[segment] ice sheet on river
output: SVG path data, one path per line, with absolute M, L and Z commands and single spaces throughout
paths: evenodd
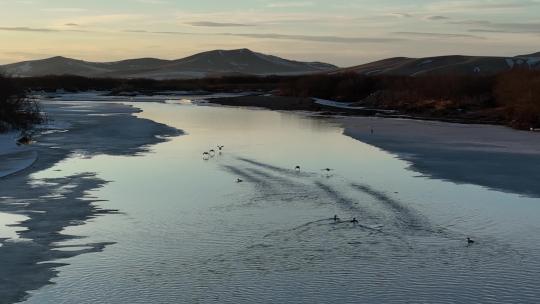
M 24 215 L 26 220 L 18 224 L 20 240 L 0 239 L 0 303 L 10 303 L 22 300 L 30 290 L 34 290 L 50 283 L 57 273 L 56 268 L 62 265 L 53 260 L 101 250 L 110 243 L 87 244 L 82 242 L 79 250 L 62 251 L 62 242 L 76 237 L 61 233 L 66 227 L 82 224 L 88 220 L 99 215 L 118 212 L 114 210 L 104 210 L 97 207 L 95 201 L 86 197 L 88 191 L 103 187 L 107 182 L 90 171 L 60 178 L 35 180 L 30 174 L 49 168 L 58 162 L 74 154 L 89 157 L 100 154 L 129 156 L 149 152 L 151 145 L 166 141 L 167 137 L 182 135 L 181 131 L 149 120 L 138 118 L 132 114 L 139 112 L 135 107 L 111 103 L 94 103 L 46 102 L 43 107 L 50 120 L 70 127 L 64 132 L 42 132 L 37 134 L 30 151 L 39 155 L 32 168 L 21 174 L 13 175 L 0 180 L 0 212 Z

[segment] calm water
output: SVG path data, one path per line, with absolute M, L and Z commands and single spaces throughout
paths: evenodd
M 87 195 L 105 200 L 102 207 L 121 210 L 121 214 L 101 216 L 84 225 L 67 229 L 64 233 L 85 236 L 84 242 L 117 242 L 100 253 L 85 254 L 66 260 L 55 283 L 33 293 L 26 303 L 404 303 L 538 303 L 540 280 L 540 200 L 488 190 L 474 185 L 458 185 L 445 181 L 431 180 L 407 169 L 406 163 L 385 152 L 342 135 L 340 127 L 327 120 L 271 111 L 172 104 L 137 103 L 144 111 L 140 116 L 183 129 L 187 134 L 153 147 L 153 153 L 135 157 L 96 156 L 90 159 L 71 158 L 33 177 L 61 177 L 83 172 L 97 172 L 99 177 L 113 182 Z M 219 144 L 226 145 L 223 153 L 205 161 L 200 153 Z M 357 217 L 360 224 L 335 223 L 330 219 L 335 213 L 345 220 Z M 467 235 L 478 241 L 472 246 L 465 245 Z M 329 175 L 320 170 L 327 167 L 334 169 Z M 293 170 L 296 165 L 302 165 L 301 173 Z

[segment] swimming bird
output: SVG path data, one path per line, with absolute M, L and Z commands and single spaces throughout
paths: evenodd
M 225 147 L 223 145 L 219 145 L 217 146 L 219 150 L 220 151 Z
M 351 223 L 356 224 L 358 223 L 358 221 L 355 216 L 351 221 Z
M 210 156 L 209 152 L 204 152 L 203 155 L 203 159 L 207 160 L 207 158 L 208 160 Z
M 324 171 L 328 172 L 333 171 L 333 169 L 327 168 L 321 170 Z
M 467 242 L 470 246 L 470 244 L 474 244 L 476 242 L 469 237 L 467 237 Z
M 296 171 L 300 171 L 301 167 L 300 169 L 300 166 L 297 165 L 295 168 Z
M 211 156 L 214 156 L 215 154 L 215 150 L 211 149 L 209 152 L 210 157 Z
M 16 143 L 18 146 L 23 145 L 29 145 L 32 141 L 31 137 L 30 136 L 25 134 L 25 135 L 18 139 Z
M 243 180 L 239 178 L 238 177 L 236 182 L 238 183 L 242 183 L 243 181 Z
M 334 222 L 336 222 L 340 220 L 338 216 L 336 215 L 335 214 L 333 218 Z

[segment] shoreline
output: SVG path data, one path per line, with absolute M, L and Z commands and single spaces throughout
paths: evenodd
M 306 111 L 317 112 L 323 115 L 339 115 L 355 117 L 373 117 L 403 119 L 408 119 L 424 121 L 434 121 L 460 124 L 483 125 L 494 125 L 505 126 L 504 122 L 500 121 L 474 118 L 460 117 L 447 117 L 433 116 L 404 114 L 397 110 L 380 109 L 376 108 L 359 107 L 348 103 L 344 103 L 316 98 L 293 97 L 269 95 L 249 95 L 247 96 L 216 98 L 209 100 L 209 103 L 228 106 L 247 107 L 258 107 L 271 110 L 292 111 Z

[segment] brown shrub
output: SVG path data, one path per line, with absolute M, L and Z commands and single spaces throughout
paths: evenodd
M 34 100 L 27 98 L 25 90 L 19 86 L 10 78 L 0 75 L 0 133 L 12 129 L 29 130 L 35 123 L 40 123 L 42 119 L 38 104 Z

